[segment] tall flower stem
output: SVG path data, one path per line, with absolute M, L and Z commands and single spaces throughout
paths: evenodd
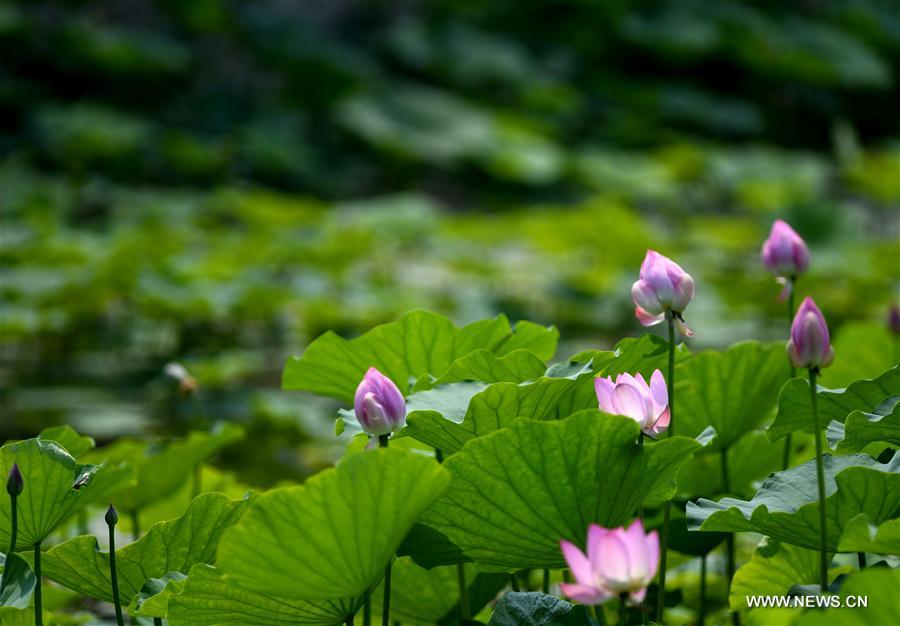
M 607 623 L 604 610 L 601 605 L 593 605 L 592 609 L 597 623 L 600 626 L 606 626 Z
M 674 372 L 675 350 L 675 321 L 674 314 L 670 311 L 666 311 L 666 318 L 668 333 L 668 373 L 667 377 L 668 395 L 668 404 L 670 420 L 666 435 L 670 437 L 674 434 L 675 416 L 675 395 Z M 658 593 L 656 622 L 662 623 L 665 599 L 665 588 L 671 505 L 671 501 L 667 501 L 664 505 L 664 516 L 661 536 Z
M 141 533 L 139 517 L 139 513 L 136 509 L 130 512 L 130 516 L 132 525 L 132 540 L 137 541 L 140 537 Z
M 391 591 L 391 576 L 392 564 L 390 559 L 385 569 L 384 580 L 384 591 L 382 617 L 382 626 L 389 626 Z M 379 446 L 387 449 L 389 441 L 389 435 L 379 435 Z
M 124 621 L 117 577 L 115 534 L 115 528 L 117 516 L 107 513 L 106 520 L 108 526 L 109 546 L 109 561 L 111 586 L 115 610 L 117 626 L 124 626 Z M 112 506 L 109 511 L 113 511 Z
M 727 589 L 730 589 L 735 572 L 735 537 L 734 533 L 728 533 L 726 539 L 726 577 Z M 730 481 L 728 469 L 728 463 L 727 448 L 722 448 L 720 452 L 721 457 L 721 468 L 723 484 L 723 490 L 725 494 L 730 494 Z M 731 612 L 731 618 L 734 626 L 738 626 L 740 622 L 740 618 L 738 612 Z
M 471 618 L 468 594 L 464 565 L 460 563 L 457 566 L 457 574 L 460 598 L 460 609 L 463 620 L 467 620 Z
M 365 596 L 363 608 L 363 626 L 371 626 L 371 594 L 367 592 Z
M 705 553 L 701 558 L 700 581 L 699 615 L 698 620 L 699 626 L 704 626 L 707 609 L 707 556 Z
M 34 600 L 34 604 L 35 626 L 43 626 L 42 611 L 42 587 L 41 580 L 42 576 L 41 559 L 41 542 L 39 541 L 34 544 L 34 571 L 36 582 L 33 596 Z
M 827 591 L 827 571 L 828 566 L 827 547 L 827 518 L 822 435 L 819 426 L 816 379 L 818 372 L 817 368 L 808 369 L 811 398 L 812 415 L 816 453 L 816 465 L 818 490 L 820 533 L 820 586 L 823 593 Z
M 10 499 L 11 529 L 10 542 L 8 552 L 11 553 L 15 552 L 17 540 L 17 530 L 18 526 L 17 517 L 17 494 L 10 494 Z
M 788 277 L 790 291 L 789 291 L 787 301 L 788 335 L 789 337 L 795 310 L 795 296 L 794 292 L 796 277 Z M 788 433 L 785 439 L 785 443 L 782 462 L 782 470 L 786 470 L 789 466 L 792 447 L 792 440 L 791 433 Z M 790 377 L 793 378 L 796 376 L 796 370 L 792 362 L 790 365 Z
M 627 593 L 620 594 L 619 617 L 620 626 L 628 626 L 628 616 L 626 606 L 628 595 Z
M 157 617 L 153 617 L 153 622 L 154 626 L 163 626 L 163 622 L 162 618 Z M 352 625 L 352 617 L 350 623 Z
M 549 594 L 550 584 L 550 571 L 547 567 L 543 569 L 542 586 L 542 592 L 545 594 Z
M 866 552 L 857 552 L 858 561 L 858 565 L 860 570 L 867 568 L 866 556 Z

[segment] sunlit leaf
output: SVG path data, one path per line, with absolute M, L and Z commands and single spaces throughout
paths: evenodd
M 27 608 L 36 585 L 36 576 L 27 562 L 15 553 L 7 553 L 0 578 L 0 607 Z
M 838 549 L 843 552 L 868 552 L 880 554 L 887 554 L 900 556 L 900 519 L 896 518 L 884 522 L 877 526 L 870 523 L 868 516 L 864 512 L 848 520 L 843 529 L 838 545 Z
M 870 626 L 876 624 L 900 624 L 900 569 L 880 568 L 869 568 L 862 571 L 854 573 L 845 580 L 840 589 L 841 606 L 824 610 L 807 610 L 798 622 L 798 626 Z M 846 600 L 853 597 L 853 606 Z M 864 597 L 866 605 L 859 605 Z
M 867 413 L 857 410 L 850 413 L 843 424 L 837 421 L 832 421 L 828 426 L 826 434 L 829 445 L 837 452 L 856 452 L 861 451 L 871 443 L 882 442 L 896 446 L 900 446 L 900 395 L 895 397 L 896 403 L 891 407 L 887 407 L 883 404 L 876 409 L 877 413 Z

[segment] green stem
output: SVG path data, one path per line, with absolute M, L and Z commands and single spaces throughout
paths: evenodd
M 202 463 L 197 463 L 193 469 L 192 494 L 192 499 L 195 498 L 202 493 Z
M 464 620 L 470 619 L 471 615 L 468 594 L 468 589 L 465 574 L 464 564 L 457 564 L 457 574 L 460 598 L 460 607 L 461 615 Z
M 109 561 L 111 585 L 115 608 L 116 620 L 118 626 L 124 626 L 124 622 L 117 578 L 115 535 L 115 524 L 108 524 L 109 534 Z
M 816 368 L 808 369 L 811 396 L 812 414 L 816 453 L 816 464 L 818 491 L 820 531 L 820 586 L 823 593 L 827 591 L 828 560 L 827 553 L 827 518 L 824 469 L 823 448 L 818 416 L 816 378 L 818 373 Z
M 607 622 L 606 623 L 605 613 L 601 605 L 593 605 L 592 609 L 596 620 L 599 626 L 606 626 Z
M 442 450 L 436 448 L 435 451 L 435 457 L 438 463 L 443 463 L 444 459 L 444 455 Z
M 736 567 L 735 552 L 735 533 L 728 533 L 726 539 L 726 589 L 730 589 L 734 576 Z M 730 480 L 728 471 L 727 454 L 727 448 L 724 448 L 720 451 L 724 494 L 730 494 Z M 734 626 L 738 626 L 740 622 L 740 615 L 735 611 L 731 611 L 731 618 Z
M 8 551 L 10 553 L 15 552 L 16 548 L 18 520 L 17 519 L 17 495 L 10 494 L 10 500 L 11 528 L 10 543 Z
M 857 553 L 859 569 L 861 570 L 867 568 L 866 553 L 864 552 L 859 552 Z
M 628 626 L 628 616 L 626 606 L 628 595 L 627 593 L 621 593 L 619 598 L 620 600 L 620 604 L 619 611 L 620 617 L 619 621 L 621 626 Z
M 699 617 L 698 621 L 700 626 L 704 626 L 706 617 L 707 607 L 707 555 L 704 554 L 701 558 L 700 583 L 700 600 Z
M 41 542 L 39 541 L 34 544 L 34 571 L 36 582 L 33 596 L 34 598 L 34 604 L 35 626 L 43 626 L 42 611 L 42 584 L 41 551 Z
M 383 599 L 382 622 L 382 626 L 389 626 L 390 620 L 391 582 L 391 576 L 392 564 L 390 559 L 385 568 L 384 579 L 384 592 Z M 379 446 L 386 449 L 388 447 L 390 434 L 379 435 Z
M 787 301 L 788 338 L 790 336 L 790 332 L 793 321 L 795 301 L 795 295 L 794 293 L 796 277 L 790 277 L 790 290 Z M 788 433 L 785 439 L 785 443 L 782 462 L 782 469 L 785 470 L 789 468 L 792 445 L 791 433 Z M 790 362 L 790 377 L 793 378 L 796 376 L 796 370 L 792 362 Z
M 345 626 L 353 626 L 353 617 L 351 616 L 352 617 L 348 617 L 345 621 Z
M 513 592 L 517 592 L 521 591 L 519 583 L 515 573 L 510 573 L 510 582 Z
M 666 311 L 666 319 L 668 330 L 668 371 L 667 382 L 668 392 L 669 424 L 666 434 L 667 438 L 673 436 L 675 420 L 675 393 L 674 374 L 675 340 L 675 325 L 674 314 L 670 311 Z M 664 505 L 664 518 L 661 539 L 657 610 L 656 622 L 662 623 L 664 608 L 667 560 L 669 533 L 671 501 L 667 501 Z
M 162 618 L 157 617 L 153 617 L 153 622 L 154 626 L 163 626 L 163 622 Z M 352 618 L 351 620 L 351 626 L 352 626 Z
M 571 573 L 569 569 L 564 569 L 562 573 L 563 582 L 567 583 L 571 583 Z
M 367 593 L 365 597 L 363 609 L 363 626 L 371 626 L 371 598 L 370 593 Z
M 543 568 L 542 592 L 545 594 L 549 594 L 550 588 L 550 570 L 547 568 Z
M 130 512 L 130 516 L 132 525 L 132 537 L 133 541 L 137 541 L 140 537 L 140 528 L 139 513 L 136 509 Z

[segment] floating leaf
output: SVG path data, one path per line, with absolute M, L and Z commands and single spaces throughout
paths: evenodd
M 729 602 L 732 610 L 748 609 L 747 596 L 769 595 L 774 596 L 786 596 L 793 586 L 818 583 L 820 579 L 820 557 L 818 551 L 810 550 L 769 539 L 764 539 L 750 560 L 738 569 L 731 584 L 729 595 Z M 828 581 L 833 580 L 837 575 L 851 570 L 846 567 L 829 569 Z
M 333 397 L 347 403 L 352 402 L 355 391 L 368 368 L 374 366 L 391 379 L 405 392 L 412 382 L 427 374 L 438 377 L 445 373 L 457 359 L 479 349 L 508 351 L 514 332 L 505 316 L 475 322 L 461 328 L 454 325 L 445 317 L 426 311 L 414 311 L 393 322 L 377 326 L 358 338 L 347 340 L 329 331 L 312 342 L 301 356 L 290 357 L 285 367 L 282 382 L 283 389 L 308 391 L 318 394 Z M 528 326 L 529 342 L 533 340 L 534 330 Z
M 36 585 L 36 576 L 27 562 L 16 553 L 6 553 L 2 574 L 0 574 L 0 607 L 27 608 Z
M 740 437 L 761 425 L 768 417 L 775 405 L 779 389 L 789 377 L 789 366 L 782 343 L 765 345 L 754 341 L 737 343 L 724 352 L 704 352 L 686 360 L 676 370 L 678 412 L 675 432 L 694 437 L 710 424 L 715 428 L 717 436 L 710 448 L 710 452 L 733 445 Z
M 342 623 L 356 612 L 362 604 L 362 597 L 345 600 L 325 600 L 307 601 L 270 595 L 249 590 L 240 586 L 239 582 L 208 565 L 197 565 L 191 570 L 181 593 L 175 594 L 169 599 L 167 620 L 172 624 L 183 624 L 193 626 L 220 626 L 224 624 L 231 626 L 332 626 Z
M 725 497 L 718 502 L 705 499 L 688 503 L 686 512 L 689 530 L 717 531 L 747 531 L 760 533 L 784 542 L 814 550 L 819 549 L 818 498 L 815 459 L 802 465 L 775 474 L 764 482 L 755 496 L 748 502 Z M 879 463 L 867 455 L 852 455 L 833 457 L 826 454 L 823 459 L 826 478 L 828 550 L 838 551 L 838 543 L 845 525 L 859 513 L 865 513 L 873 523 L 877 524 L 897 515 L 900 510 L 900 458 L 896 457 L 886 464 Z
M 639 425 L 627 417 L 605 415 L 595 410 L 587 410 L 560 421 L 518 420 L 509 427 L 469 442 L 461 451 L 444 462 L 453 477 L 450 488 L 427 511 L 421 521 L 446 536 L 483 570 L 494 571 L 532 567 L 563 567 L 558 541 L 563 538 L 582 544 L 589 524 L 595 522 L 607 527 L 620 526 L 633 517 L 639 504 L 646 499 L 670 497 L 675 490 L 674 478 L 678 469 L 701 444 L 679 436 L 641 447 L 637 445 Z
M 556 597 L 536 592 L 507 592 L 497 604 L 487 626 L 580 626 L 590 623 L 585 606 L 575 605 Z
M 853 411 L 848 415 L 844 424 L 833 420 L 828 426 L 826 434 L 829 445 L 838 452 L 860 452 L 870 443 L 883 442 L 896 446 L 900 446 L 900 396 L 896 396 L 897 402 L 891 407 L 885 407 L 884 403 L 876 410 L 881 411 L 887 409 L 888 413 L 866 413 L 862 411 Z
M 862 513 L 848 520 L 845 525 L 838 544 L 838 549 L 843 552 L 870 552 L 880 554 L 900 555 L 900 519 L 891 519 L 877 526 L 873 525 L 866 514 Z
M 820 427 L 824 429 L 831 420 L 843 423 L 850 413 L 857 410 L 868 413 L 877 413 L 880 406 L 890 406 L 900 400 L 900 365 L 871 380 L 858 380 L 845 389 L 837 390 L 829 390 L 820 386 L 817 391 Z M 773 441 L 799 430 L 813 433 L 810 391 L 807 381 L 800 379 L 792 379 L 785 384 L 779 396 L 778 409 L 775 420 L 768 430 L 768 435 Z
M 18 523 L 17 550 L 26 550 L 49 535 L 56 527 L 91 501 L 92 492 L 96 487 L 95 479 L 106 470 L 103 466 L 78 464 L 57 442 L 33 439 L 4 445 L 0 450 L 0 475 L 6 476 L 14 463 L 18 463 L 24 479 L 24 490 L 18 498 Z M 8 546 L 10 539 L 10 502 L 8 497 L 2 497 L 0 504 L 0 545 Z M 78 489 L 74 488 L 77 483 L 84 483 Z
M 182 517 L 153 525 L 146 534 L 135 542 L 120 548 L 116 552 L 119 587 L 123 604 L 129 604 L 150 578 L 163 578 L 172 571 L 186 573 L 196 564 L 212 562 L 219 539 L 226 528 L 238 520 L 249 504 L 248 500 L 234 501 L 221 494 L 207 493 L 196 497 Z M 44 576 L 81 594 L 106 601 L 112 601 L 108 552 L 101 551 L 95 538 L 90 536 L 79 536 L 49 549 L 44 555 L 42 572 Z
M 245 432 L 239 425 L 221 422 L 208 432 L 202 431 L 191 432 L 187 437 L 160 445 L 149 445 L 145 442 L 133 439 L 120 439 L 109 446 L 95 450 L 86 455 L 86 459 L 95 460 L 127 462 L 135 468 L 137 479 L 136 486 L 116 495 L 117 508 L 126 512 L 134 512 L 151 503 L 168 496 L 177 491 L 192 473 L 195 467 L 225 447 L 243 438 Z
M 309 479 L 303 486 L 275 489 L 260 496 L 240 522 L 225 533 L 218 551 L 218 565 L 243 588 L 261 593 L 301 599 L 339 599 L 361 596 L 379 581 L 385 567 L 420 514 L 447 486 L 450 480 L 448 472 L 432 459 L 405 451 L 380 449 L 350 456 L 335 468 L 327 470 Z

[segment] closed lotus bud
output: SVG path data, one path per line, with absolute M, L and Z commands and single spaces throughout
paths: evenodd
M 24 488 L 24 480 L 17 463 L 14 463 L 8 474 L 7 487 L 7 491 L 10 496 L 17 496 L 21 494 Z
M 371 366 L 356 390 L 354 405 L 356 416 L 365 433 L 377 436 L 385 435 L 400 429 L 405 425 L 406 409 L 404 397 L 395 384 L 375 368 Z
M 783 220 L 777 219 L 773 224 L 769 236 L 763 244 L 761 254 L 764 266 L 777 277 L 784 286 L 779 296 L 779 301 L 785 301 L 793 289 L 793 283 L 796 278 L 807 270 L 810 258 L 808 247 L 802 238 Z
M 599 377 L 595 379 L 595 389 L 600 409 L 606 413 L 627 416 L 638 422 L 643 432 L 649 436 L 656 438 L 669 427 L 670 416 L 666 383 L 661 371 L 657 369 L 652 375 L 649 385 L 640 373 L 633 376 L 627 373 L 619 374 L 614 383 L 611 377 Z
M 674 317 L 679 330 L 684 336 L 692 336 L 692 332 L 685 324 L 682 314 L 694 296 L 694 279 L 676 263 L 653 250 L 648 250 L 640 270 L 639 278 L 632 286 L 632 298 L 635 305 L 635 315 L 643 326 L 653 326 L 665 320 L 665 315 L 668 310 Z
M 574 578 L 575 583 L 561 583 L 560 590 L 568 597 L 585 605 L 596 605 L 626 593 L 632 602 L 637 604 L 644 600 L 647 587 L 656 575 L 659 566 L 660 546 L 657 531 L 646 533 L 641 520 L 636 520 L 626 528 L 607 529 L 593 523 L 588 530 L 586 554 L 573 544 L 564 540 L 560 541 L 561 550 Z
M 115 526 L 118 521 L 118 515 L 116 510 L 114 506 L 110 505 L 105 515 L 105 521 L 108 526 Z
M 812 298 L 808 297 L 803 301 L 794 318 L 791 329 L 791 337 L 787 344 L 788 355 L 791 361 L 796 367 L 816 369 L 826 367 L 832 363 L 834 356 L 834 352 L 830 342 L 829 331 L 824 317 Z
M 895 335 L 900 335 L 900 305 L 894 303 L 889 310 L 888 319 L 888 326 L 891 332 Z

